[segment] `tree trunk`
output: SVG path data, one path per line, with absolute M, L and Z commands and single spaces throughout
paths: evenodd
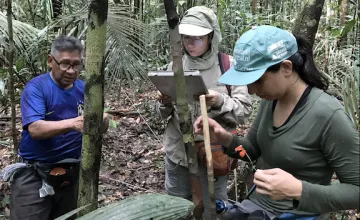
M 293 29 L 293 33 L 297 35 L 302 35 L 308 39 L 310 41 L 311 45 L 313 45 L 315 40 L 315 36 L 317 32 L 318 26 L 324 3 L 325 0 L 307 0 L 304 2 L 304 6 L 296 19 L 295 24 Z
M 272 20 L 274 23 L 276 19 L 276 15 L 278 11 L 277 8 L 277 2 L 275 2 L 279 0 L 272 0 L 271 5 L 271 10 Z
M 187 9 L 191 9 L 189 8 L 193 7 L 193 0 L 187 0 L 186 6 L 187 4 Z
M 52 0 L 53 16 L 53 18 L 57 18 L 60 14 L 61 16 L 63 4 L 63 0 Z
M 269 0 L 264 0 L 264 6 L 265 10 L 269 10 L 268 9 Z
M 340 23 L 340 27 L 344 27 L 346 24 L 346 17 L 348 13 L 348 0 L 341 0 L 340 7 Z M 347 37 L 346 35 L 342 36 L 341 36 L 339 40 L 339 45 L 338 43 L 339 49 L 344 46 L 346 45 Z
M 89 12 L 88 16 L 89 26 L 87 31 L 86 40 L 85 88 L 84 107 L 84 130 L 82 140 L 82 158 L 79 179 L 79 191 L 78 208 L 90 203 L 92 204 L 79 214 L 81 216 L 97 208 L 98 193 L 99 173 L 101 156 L 102 140 L 102 132 L 104 104 L 104 65 L 105 67 L 104 58 L 106 43 L 106 38 L 108 6 L 108 0 L 92 0 L 89 6 Z
M 257 0 L 252 0 L 251 11 L 252 11 L 252 15 L 255 15 L 256 14 L 256 10 Z
M 325 38 L 326 44 L 325 42 L 324 65 L 324 70 L 326 73 L 330 73 L 328 72 L 329 58 L 329 37 L 330 31 L 328 30 L 326 30 L 325 34 Z M 331 15 L 330 1 L 326 1 L 326 22 L 325 20 L 326 27 L 329 27 L 329 18 Z
M 156 0 L 157 9 L 156 10 L 156 17 L 161 18 L 165 15 L 165 9 L 163 4 L 161 4 L 161 0 Z
M 140 8 L 141 4 L 140 6 L 140 0 L 134 0 L 134 12 L 135 16 L 138 16 L 139 21 L 141 18 L 141 16 L 139 12 L 140 12 Z
M 141 0 L 141 8 L 140 12 L 141 16 L 141 21 L 145 23 L 144 14 L 144 0 Z
M 176 11 L 175 5 L 173 0 L 164 0 L 164 4 L 170 33 L 170 40 L 173 62 L 173 68 L 176 85 L 176 102 L 178 109 L 180 127 L 183 137 L 183 142 L 184 142 L 187 154 L 189 171 L 190 172 L 192 191 L 192 200 L 195 206 L 194 213 L 194 217 L 200 217 L 203 211 L 201 188 L 200 182 L 198 174 L 198 163 L 196 153 L 193 144 L 192 126 L 189 111 L 187 100 L 185 79 L 184 76 L 182 60 L 183 53 L 182 52 L 181 37 L 179 33 L 178 27 L 179 21 L 179 17 Z
M 9 41 L 8 61 L 9 65 L 8 67 L 9 77 L 9 92 L 11 103 L 11 124 L 12 136 L 14 148 L 14 155 L 17 155 L 18 151 L 18 141 L 17 137 L 16 120 L 16 103 L 15 99 L 14 82 L 13 64 L 14 56 L 14 44 L 13 35 L 12 14 L 12 0 L 8 0 L 7 3 L 7 19 L 8 23 Z

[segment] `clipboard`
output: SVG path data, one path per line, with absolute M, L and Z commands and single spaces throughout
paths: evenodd
M 155 86 L 162 94 L 170 96 L 172 100 L 176 100 L 176 87 L 174 75 L 174 71 L 151 71 L 147 73 L 149 78 Z M 197 95 L 199 96 L 203 94 L 208 94 L 208 90 L 199 71 L 184 71 L 185 80 L 187 91 L 187 98 L 188 102 L 193 102 L 199 100 L 194 100 L 193 96 Z

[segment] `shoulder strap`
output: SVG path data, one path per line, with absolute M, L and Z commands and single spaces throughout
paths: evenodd
M 221 71 L 221 74 L 224 74 L 230 67 L 230 60 L 228 55 L 224 53 L 220 52 L 218 54 L 218 58 Z M 228 91 L 228 95 L 231 96 L 231 87 L 230 85 L 226 85 L 226 87 Z

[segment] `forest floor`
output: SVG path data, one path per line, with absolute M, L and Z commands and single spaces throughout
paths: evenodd
M 156 93 L 155 89 L 151 86 L 142 85 L 138 87 L 135 96 L 133 90 L 129 86 L 125 86 L 120 90 L 114 90 L 106 92 L 105 99 L 105 107 L 109 107 L 109 112 L 117 124 L 116 128 L 109 128 L 108 132 L 104 135 L 102 153 L 102 158 L 100 172 L 99 195 L 99 203 L 101 206 L 135 195 L 149 193 L 164 193 L 164 161 L 163 163 L 164 149 L 162 143 L 162 137 L 166 123 L 155 114 Z M 0 170 L 11 163 L 12 156 L 9 115 L 0 114 Z M 9 206 L 10 190 L 8 184 L 0 181 L 0 220 L 5 219 L 9 214 Z M 245 135 L 250 125 L 250 122 L 238 129 L 238 135 L 242 136 Z M 17 129 L 21 132 L 20 112 L 18 111 Z M 230 186 L 233 180 L 233 176 L 231 174 L 227 184 Z

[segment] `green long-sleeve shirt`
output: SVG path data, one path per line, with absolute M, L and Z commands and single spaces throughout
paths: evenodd
M 351 120 L 344 111 L 343 107 L 338 101 L 321 90 L 313 88 L 302 106 L 298 108 L 287 123 L 277 129 L 273 129 L 273 102 L 267 101 L 262 101 L 256 118 L 251 127 L 247 136 L 243 138 L 234 136 L 231 144 L 225 151 L 231 156 L 235 147 L 242 145 L 253 160 L 258 159 L 261 155 L 266 165 L 265 169 L 279 168 L 290 173 L 302 182 L 303 188 L 301 197 L 299 201 L 287 200 L 276 201 L 255 192 L 250 196 L 251 200 L 266 209 L 278 212 L 291 212 L 297 214 L 324 213 L 341 210 L 359 209 L 359 200 L 360 196 L 359 185 L 360 178 L 359 155 L 359 136 Z M 334 171 L 341 183 L 331 184 L 331 179 Z

